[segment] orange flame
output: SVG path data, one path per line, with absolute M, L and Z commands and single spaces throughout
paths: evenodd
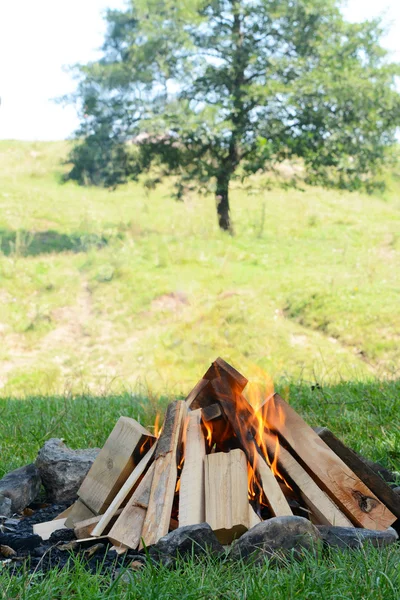
M 204 420 L 202 422 L 206 431 L 206 441 L 209 448 L 211 447 L 212 441 L 213 429 L 211 423 Z
M 160 418 L 160 413 L 157 413 L 155 418 L 154 427 L 153 425 L 154 430 L 154 434 L 157 439 L 160 436 L 161 432 L 161 428 L 159 424 Z

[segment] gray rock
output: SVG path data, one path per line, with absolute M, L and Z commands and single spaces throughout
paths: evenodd
M 41 485 L 41 479 L 39 471 L 33 463 L 13 471 L 4 476 L 0 481 L 0 495 L 10 499 L 11 501 L 11 514 L 22 510 L 35 500 L 39 494 Z
M 235 544 L 230 555 L 234 559 L 243 559 L 245 560 L 250 558 L 256 562 L 261 562 L 266 558 L 276 558 L 293 553 L 299 559 L 304 551 L 314 552 L 319 550 L 321 546 L 321 536 L 317 528 L 309 521 L 303 517 L 293 516 L 285 516 L 272 518 L 256 525 L 244 534 Z
M 398 540 L 398 535 L 395 530 L 391 527 L 383 531 L 378 531 L 366 529 L 328 526 L 317 526 L 325 545 L 343 549 L 357 549 L 362 548 L 367 544 L 371 544 L 375 547 L 383 547 L 392 544 Z
M 0 517 L 11 517 L 12 515 L 12 503 L 11 499 L 7 497 L 2 494 L 0 494 Z
M 393 491 L 399 495 L 400 495 L 400 486 L 395 488 L 394 489 Z
M 200 523 L 202 524 L 191 525 L 180 527 L 161 538 L 158 543 L 148 548 L 150 557 L 162 563 L 166 566 L 172 566 L 176 558 L 191 555 L 198 556 L 210 552 L 216 555 L 224 554 L 224 550 L 221 544 L 220 544 L 208 523 Z
M 76 498 L 77 492 L 82 482 L 93 463 L 100 449 L 73 450 L 67 447 L 62 439 L 52 438 L 46 442 L 39 452 L 36 461 L 36 465 L 40 472 L 43 484 L 46 490 L 48 500 L 52 502 L 71 502 Z

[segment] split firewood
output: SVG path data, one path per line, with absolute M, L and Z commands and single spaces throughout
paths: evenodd
M 85 539 L 91 536 L 92 532 L 95 527 L 99 522 L 103 515 L 99 515 L 90 519 L 84 520 L 75 524 L 74 531 L 75 535 L 77 539 Z M 104 533 L 106 535 L 118 517 L 122 513 L 122 509 L 119 509 L 114 516 L 107 527 L 105 528 Z
M 185 449 L 185 460 L 180 480 L 179 505 L 179 525 L 182 526 L 203 523 L 205 518 L 204 499 L 204 471 L 205 441 L 201 425 L 201 409 L 197 409 L 189 413 L 187 424 L 184 447 Z
M 154 474 L 155 462 L 150 467 L 125 507 L 109 533 L 109 538 L 112 539 L 114 544 L 121 544 L 133 549 L 137 548 L 141 538 L 143 527 L 150 498 L 150 493 Z
M 218 403 L 214 403 L 202 409 L 202 417 L 204 421 L 209 422 L 222 418 L 223 418 L 223 414 L 220 406 Z
M 154 443 L 156 438 L 135 420 L 127 417 L 120 417 L 89 471 L 78 491 L 79 498 L 96 514 L 104 513 L 133 470 L 135 466 L 140 460 L 140 452 L 144 453 Z
M 388 484 L 366 464 L 363 462 L 355 452 L 344 444 L 328 429 L 324 427 L 316 429 L 316 432 L 319 436 L 330 448 L 363 482 L 388 508 L 397 518 L 400 518 L 400 495 L 396 494 Z
M 53 520 L 45 522 L 39 523 L 33 525 L 33 533 L 38 535 L 44 540 L 48 540 L 51 536 L 53 532 L 63 529 L 67 529 L 66 524 L 65 526 L 66 519 L 59 519 L 57 520 Z
M 219 356 L 211 365 L 203 377 L 191 392 L 186 399 L 187 406 L 193 410 L 211 405 L 216 401 L 210 383 L 217 378 L 224 380 L 231 386 L 235 386 L 241 393 L 247 384 L 248 380 L 233 367 L 221 358 Z
M 232 389 L 227 383 L 220 379 L 215 379 L 211 384 L 217 399 L 226 418 L 231 425 L 250 464 L 254 469 L 272 512 L 276 516 L 287 516 L 293 514 L 287 501 L 275 477 L 266 462 L 259 445 L 256 440 L 256 433 L 257 421 L 254 410 L 244 397 L 239 393 L 239 389 Z
M 205 459 L 205 475 L 206 521 L 211 527 L 219 541 L 223 544 L 228 544 L 248 530 L 250 526 L 250 515 L 247 485 L 247 462 L 246 457 L 242 450 L 236 449 L 226 453 L 221 452 L 207 455 Z
M 395 516 L 391 513 L 356 475 L 318 436 L 315 431 L 276 393 L 271 399 L 267 400 L 263 408 L 263 414 L 268 424 L 274 431 L 278 432 L 300 460 L 310 476 L 314 478 L 318 484 L 331 498 L 335 503 L 356 526 L 378 530 L 386 529 L 396 520 Z
M 113 517 L 131 492 L 138 481 L 150 464 L 156 451 L 157 443 L 155 443 L 140 461 L 115 497 L 95 528 L 92 533 L 93 536 L 100 536 Z
M 202 377 L 185 399 L 187 406 L 193 409 L 199 408 L 201 406 L 207 406 L 213 401 L 210 395 L 210 382 Z
M 94 512 L 87 507 L 79 498 L 72 506 L 67 509 L 68 513 L 65 523 L 67 527 L 72 528 L 74 527 L 76 523 L 87 519 L 92 518 L 95 516 Z M 57 519 L 62 518 L 63 513 L 57 517 Z
M 129 549 L 127 546 L 122 545 L 110 538 L 109 539 L 113 545 L 110 549 L 110 551 L 114 551 L 117 555 L 121 555 L 126 553 Z
M 157 444 L 154 475 L 152 484 L 149 504 L 142 533 L 143 544 L 147 546 L 154 544 L 162 537 L 168 533 L 177 478 L 177 469 L 179 458 L 179 451 L 182 439 L 182 434 L 187 414 L 187 404 L 183 401 L 175 401 L 168 406 L 162 432 Z
M 276 447 L 276 437 L 265 431 L 264 439 L 271 461 L 274 457 L 276 451 L 278 454 L 277 461 L 279 466 L 297 488 L 304 502 L 314 516 L 317 523 L 323 525 L 332 525 L 344 527 L 352 527 L 352 523 L 339 509 L 329 497 L 315 482 L 307 472 L 283 446 Z
M 248 507 L 249 513 L 249 529 L 253 527 L 262 521 L 261 517 L 256 513 L 250 503 L 249 503 Z
M 74 504 L 73 504 L 70 506 L 61 513 L 56 517 L 52 520 L 64 519 L 62 518 L 67 519 L 73 510 L 74 506 Z

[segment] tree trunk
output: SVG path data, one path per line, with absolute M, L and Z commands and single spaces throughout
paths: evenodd
M 216 202 L 219 226 L 223 231 L 227 231 L 231 234 L 233 234 L 233 230 L 230 218 L 229 193 L 229 180 L 226 176 L 222 176 L 217 178 L 216 195 Z

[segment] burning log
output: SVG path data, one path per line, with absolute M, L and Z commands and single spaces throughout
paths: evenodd
M 179 525 L 182 526 L 202 523 L 205 520 L 204 473 L 205 441 L 201 425 L 201 409 L 197 409 L 189 413 L 184 446 L 185 451 L 184 458 L 185 461 L 180 480 L 179 507 Z
M 265 403 L 262 411 L 270 428 L 279 433 L 294 452 L 309 473 L 345 514 L 356 526 L 372 529 L 386 529 L 397 519 L 329 447 L 318 436 L 315 432 L 277 393 L 272 398 Z
M 266 497 L 272 512 L 274 516 L 287 516 L 293 514 L 275 476 L 266 462 L 259 444 L 257 440 L 257 419 L 254 410 L 244 397 L 239 394 L 237 389 L 232 390 L 227 383 L 220 379 L 216 379 L 211 384 L 217 399 L 226 418 L 229 422 L 233 429 L 242 449 L 245 453 L 250 464 L 257 475 L 258 479 Z
M 226 453 L 220 452 L 206 456 L 205 465 L 206 520 L 213 530 L 218 540 L 223 544 L 228 544 L 248 530 L 250 526 L 250 515 L 247 488 L 247 462 L 246 457 L 242 450 L 236 449 Z
M 170 530 L 187 525 L 198 525 L 206 519 L 222 543 L 228 543 L 259 522 L 273 516 L 290 516 L 293 512 L 307 515 L 315 524 L 348 527 L 352 525 L 378 530 L 388 528 L 400 514 L 400 500 L 385 483 L 367 469 L 357 456 L 325 429 L 321 433 L 328 445 L 311 429 L 295 411 L 276 394 L 256 411 L 241 393 L 248 380 L 219 357 L 211 366 L 185 401 L 174 402 L 168 406 L 161 434 L 158 441 L 132 419 L 120 418 L 80 488 L 78 501 L 61 515 L 62 519 L 41 525 L 44 535 L 61 527 L 75 525 L 76 537 L 108 535 L 117 552 L 153 545 Z M 96 516 L 95 511 L 105 513 Z
M 285 448 L 280 445 L 277 457 L 278 464 L 291 481 L 297 488 L 305 504 L 310 510 L 318 524 L 327 525 L 332 525 L 344 527 L 352 527 L 352 523 L 338 508 L 325 492 L 321 490 L 307 472 Z M 276 455 L 276 437 L 265 431 L 264 440 L 269 454 L 272 460 Z
M 146 452 L 153 444 L 156 438 L 134 419 L 126 417 L 120 417 L 93 464 L 78 491 L 79 498 L 94 514 L 103 514 L 115 496 L 132 472 L 135 466 L 140 460 L 140 454 Z
M 195 387 L 186 398 L 187 407 L 193 410 L 199 408 L 205 408 L 215 402 L 215 396 L 211 386 L 211 382 L 216 379 L 220 379 L 227 383 L 230 387 L 233 387 L 241 392 L 249 381 L 240 373 L 220 357 L 214 361 L 205 374 Z
M 163 428 L 161 435 L 158 441 L 155 457 L 155 468 L 149 504 L 142 533 L 143 543 L 148 546 L 155 543 L 168 532 L 177 478 L 178 455 L 187 413 L 187 407 L 184 401 L 175 401 L 168 406 Z

